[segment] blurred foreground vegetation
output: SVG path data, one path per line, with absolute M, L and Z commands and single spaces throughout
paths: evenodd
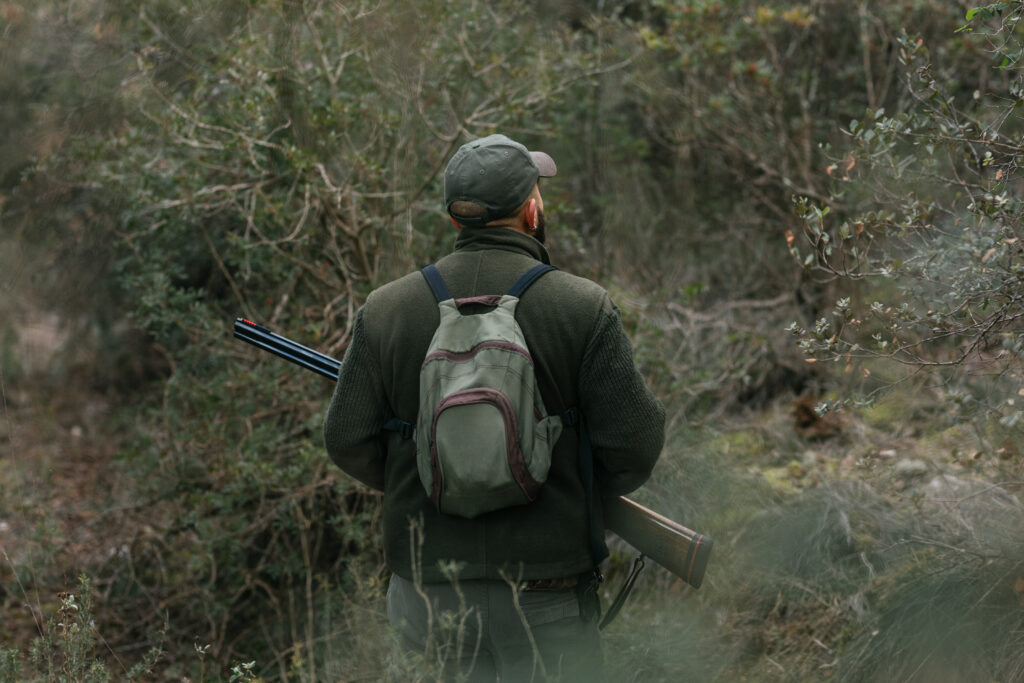
M 554 261 L 604 284 L 623 310 L 641 366 L 671 414 L 669 446 L 641 501 L 717 539 L 708 579 L 696 593 L 660 570 L 650 571 L 605 640 L 612 680 L 1014 681 L 1024 678 L 1024 381 L 1024 234 L 1020 177 L 1023 148 L 1020 1 L 979 6 L 934 0 L 773 2 L 686 0 L 681 3 L 256 0 L 2 0 L 0 18 L 0 680 L 192 679 L 430 680 L 436 667 L 394 653 L 382 609 L 387 576 L 378 548 L 380 497 L 327 465 L 319 431 L 330 383 L 230 340 L 229 323 L 243 314 L 335 357 L 343 354 L 355 310 L 374 287 L 448 252 L 455 237 L 441 207 L 441 169 L 461 142 L 498 130 L 554 156 L 561 174 L 543 186 Z M 632 559 L 619 544 L 608 566 L 612 591 Z

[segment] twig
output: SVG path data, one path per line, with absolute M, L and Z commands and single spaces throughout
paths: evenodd
M 871 110 L 875 110 L 877 101 L 875 96 L 873 73 L 870 54 L 870 40 L 867 29 L 867 20 L 868 14 L 867 7 L 865 2 L 861 2 L 858 8 L 859 19 L 860 39 L 862 50 L 862 61 L 864 73 L 868 106 Z
M 199 226 L 203 237 L 208 247 L 220 270 L 227 280 L 235 296 L 238 303 L 246 317 L 252 318 L 252 313 L 236 283 L 217 251 L 204 225 L 200 222 Z
M 28 601 L 27 591 L 21 580 L 16 568 L 7 553 L 5 548 L 0 547 L 0 552 L 10 567 L 20 590 L 32 615 L 38 632 L 41 637 L 45 636 L 45 629 L 40 617 L 41 613 L 41 605 L 37 591 L 36 604 L 38 608 L 38 613 Z
M 970 499 L 987 493 L 993 490 L 1001 488 L 1007 488 L 1013 486 L 1024 486 L 1024 481 L 1007 481 L 1005 482 L 998 482 L 976 492 L 959 498 L 943 499 L 935 499 L 937 502 L 954 503 L 954 507 L 958 506 L 962 503 Z
M 501 576 L 511 588 L 514 609 L 520 620 L 525 631 L 532 650 L 534 661 L 534 673 L 539 667 L 542 679 L 546 681 L 548 677 L 546 669 L 530 625 L 522 609 L 519 598 L 521 590 L 522 579 L 521 575 L 522 571 L 522 567 L 520 567 L 520 577 L 514 581 L 502 570 Z

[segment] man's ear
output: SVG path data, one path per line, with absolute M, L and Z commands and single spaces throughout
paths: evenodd
M 537 202 L 535 198 L 530 198 L 527 203 L 524 213 L 524 219 L 528 227 L 531 231 L 536 229 L 537 225 Z

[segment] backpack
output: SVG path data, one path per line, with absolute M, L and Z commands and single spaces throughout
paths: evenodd
M 420 402 L 415 433 L 417 467 L 422 484 L 435 507 L 442 513 L 472 518 L 497 509 L 529 503 L 535 499 L 548 474 L 553 448 L 563 429 L 561 416 L 548 416 L 538 390 L 528 343 L 514 315 L 522 294 L 534 281 L 555 267 L 539 264 L 522 276 L 506 294 L 454 299 L 434 264 L 421 270 L 439 305 L 440 321 L 420 370 Z M 491 309 L 481 313 L 464 314 L 458 309 L 465 304 L 483 304 Z

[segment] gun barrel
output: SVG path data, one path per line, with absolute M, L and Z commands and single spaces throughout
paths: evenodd
M 277 334 L 262 326 L 243 318 L 236 318 L 234 325 L 234 336 L 255 346 L 336 381 L 340 370 L 340 362 L 317 351 Z

